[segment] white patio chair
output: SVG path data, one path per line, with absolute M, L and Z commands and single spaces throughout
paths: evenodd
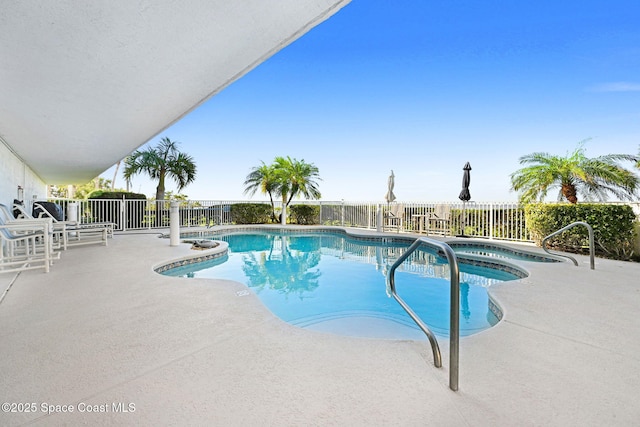
M 106 246 L 108 245 L 108 238 L 113 232 L 113 224 L 102 223 L 98 224 L 81 224 L 75 221 L 59 221 L 42 206 L 36 202 L 33 208 L 39 208 L 39 218 L 50 218 L 57 230 L 62 230 L 63 247 L 66 250 L 68 246 L 102 243 Z M 14 208 L 20 211 L 22 215 L 29 215 L 22 205 L 14 204 Z
M 51 241 L 52 222 L 48 219 L 26 220 L 10 220 L 5 214 L 6 206 L 0 205 L 4 209 L 0 209 L 0 255 L 0 273 L 15 272 L 36 269 L 43 269 L 48 273 L 54 257 Z
M 67 250 L 66 229 L 65 224 L 54 223 L 52 218 L 46 218 L 49 219 L 52 225 L 51 234 L 52 232 L 52 244 L 55 249 Z M 0 210 L 5 217 L 10 216 L 12 221 L 15 218 L 11 215 L 16 215 L 15 220 L 38 220 L 32 217 L 26 210 L 23 205 L 14 203 L 13 206 L 13 212 L 10 212 L 5 206 L 0 204 Z
M 54 223 L 58 222 L 61 223 L 66 223 L 68 227 L 76 227 L 88 229 L 95 228 L 99 229 L 106 228 L 109 237 L 112 237 L 115 228 L 115 224 L 111 222 L 98 222 L 82 223 L 79 221 L 61 221 L 56 218 L 43 206 L 40 203 L 36 202 L 34 204 L 34 210 L 37 210 L 39 213 L 38 217 L 48 217 L 53 219 Z M 21 215 L 29 215 L 24 208 L 24 206 L 18 204 L 14 204 L 14 208 L 20 211 Z

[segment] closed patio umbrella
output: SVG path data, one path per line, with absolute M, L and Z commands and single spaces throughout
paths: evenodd
M 464 174 L 463 172 L 462 186 L 462 190 L 458 198 L 464 202 L 470 201 L 471 197 L 469 190 L 470 180 L 470 170 L 472 169 L 468 161 L 463 168 Z
M 386 200 L 388 204 L 394 201 L 395 201 L 396 197 L 393 192 L 395 181 L 395 176 L 393 170 L 391 170 L 391 174 L 388 179 L 388 190 L 385 196 L 385 200 Z
M 463 201 L 462 217 L 461 221 L 461 225 L 462 231 L 461 236 L 464 236 L 466 217 L 465 212 L 466 204 L 471 198 L 469 189 L 470 181 L 470 175 L 471 167 L 469 162 L 467 162 L 463 168 L 462 191 L 460 192 L 459 199 Z
M 395 183 L 395 176 L 392 169 L 391 174 L 388 179 L 388 187 L 386 195 L 384 197 L 387 203 L 387 212 L 389 209 L 389 204 L 394 201 L 395 201 L 396 197 L 393 191 Z M 377 231 L 383 231 L 384 227 L 383 223 L 387 213 L 383 213 L 379 205 L 378 209 L 377 220 Z

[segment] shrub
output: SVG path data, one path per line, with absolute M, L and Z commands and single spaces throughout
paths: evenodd
M 95 190 L 86 197 L 89 199 L 120 199 L 118 200 L 127 199 L 131 199 L 146 200 L 146 195 L 138 193 L 119 191 L 115 191 Z
M 319 224 L 320 216 L 320 206 L 316 205 L 291 205 L 290 208 L 290 215 L 292 222 L 302 225 L 306 225 Z
M 233 222 L 237 224 L 262 224 L 270 222 L 271 208 L 269 204 L 255 203 L 240 203 L 231 205 L 231 217 Z
M 586 222 L 594 229 L 595 249 L 598 254 L 605 257 L 615 259 L 628 260 L 633 257 L 635 236 L 636 232 L 634 228 L 636 217 L 631 207 L 626 205 L 590 204 L 528 204 L 525 209 L 527 227 L 530 231 L 532 239 L 539 245 L 546 236 L 574 222 L 579 221 Z M 568 230 L 549 240 L 548 245 L 558 250 L 581 253 L 585 253 L 588 249 L 588 230 L 584 227 L 577 226 Z

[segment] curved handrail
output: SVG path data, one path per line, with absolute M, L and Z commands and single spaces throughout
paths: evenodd
M 590 269 L 595 269 L 595 256 L 594 235 L 593 228 L 586 222 L 579 221 L 570 224 L 545 237 L 542 241 L 541 246 L 544 251 L 549 254 L 568 258 L 573 262 L 575 266 L 579 265 L 577 260 L 573 257 L 565 254 L 553 253 L 549 251 L 546 247 L 546 242 L 551 238 L 569 229 L 579 225 L 583 225 L 587 228 L 589 235 L 590 266 Z
M 451 290 L 450 313 L 450 362 L 449 387 L 454 391 L 458 390 L 459 352 L 459 269 L 457 259 L 455 254 L 451 247 L 445 243 L 424 237 L 420 237 L 399 257 L 389 269 L 387 273 L 387 285 L 390 293 L 426 335 L 431 345 L 434 359 L 434 365 L 439 368 L 442 366 L 441 353 L 435 336 L 429 328 L 398 295 L 395 288 L 395 271 L 408 257 L 414 251 L 423 244 L 441 249 L 445 254 L 450 265 L 450 278 Z

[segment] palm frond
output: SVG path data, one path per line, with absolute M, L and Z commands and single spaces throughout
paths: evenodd
M 578 193 L 587 200 L 607 200 L 609 194 L 621 199 L 629 199 L 634 197 L 640 185 L 639 178 L 632 172 L 619 165 L 620 161 L 627 161 L 638 162 L 638 156 L 619 154 L 612 154 L 591 159 L 587 158 L 585 145 L 588 140 L 580 141 L 575 150 L 564 157 L 551 155 L 539 152 L 533 153 L 520 157 L 520 164 L 529 165 L 511 174 L 512 189 L 520 192 L 520 200 L 526 202 L 545 198 L 548 190 L 559 187 L 559 201 L 568 196 L 574 202 Z

